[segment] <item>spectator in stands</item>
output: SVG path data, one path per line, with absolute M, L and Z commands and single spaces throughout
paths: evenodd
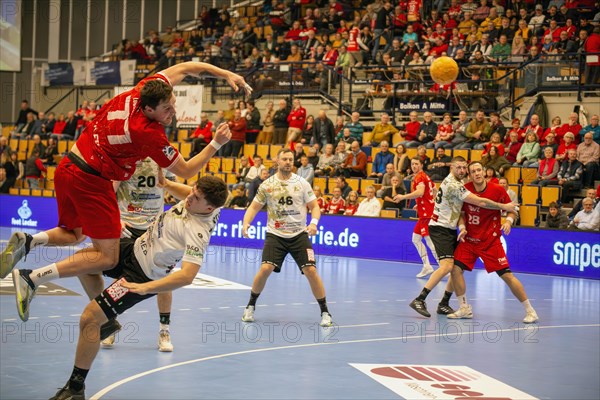
M 383 174 L 381 182 L 381 187 L 376 193 L 376 197 L 380 198 L 383 196 L 383 192 L 388 188 L 392 186 L 391 181 L 392 177 L 397 177 L 401 182 L 403 178 L 400 173 L 395 170 L 393 164 L 390 163 L 386 165 L 385 175 Z
M 512 127 L 507 133 L 504 137 L 504 144 L 505 148 L 507 148 L 509 144 L 510 142 L 511 144 L 511 133 L 514 132 L 517 134 L 517 141 L 519 142 L 523 142 L 524 140 L 524 136 L 522 141 L 521 137 L 524 131 L 520 126 L 520 119 L 515 117 L 512 121 Z
M 315 143 L 319 143 L 322 149 L 329 143 L 333 143 L 335 138 L 333 122 L 327 116 L 325 110 L 320 110 L 318 114 L 318 118 L 315 120 L 313 128 L 312 137 Z
M 24 99 L 21 103 L 19 113 L 17 119 L 15 123 L 15 131 L 20 132 L 22 127 L 27 124 L 28 119 L 28 114 L 31 113 L 36 117 L 39 113 L 31 108 L 30 108 L 28 100 Z
M 246 113 L 245 117 L 247 121 L 247 131 L 255 131 L 257 132 L 261 130 L 260 121 L 261 115 L 258 109 L 257 109 L 253 100 L 249 100 L 247 104 L 247 108 L 248 112 Z
M 340 168 L 344 164 L 346 159 L 348 155 L 348 149 L 347 151 L 345 142 L 341 141 L 339 142 L 338 142 L 335 148 L 334 159 L 335 168 L 336 170 Z
M 360 112 L 353 112 L 351 115 L 351 121 L 345 124 L 343 129 L 347 128 L 350 129 L 350 136 L 361 143 L 362 143 L 363 134 L 364 132 L 364 128 L 360 121 Z
M 600 123 L 599 125 L 600 118 L 597 114 L 593 114 L 590 120 L 590 124 L 580 130 L 579 133 L 580 137 L 583 139 L 585 134 L 590 133 L 592 134 L 592 138 L 594 142 L 600 144 Z
M 212 139 L 212 132 L 213 124 L 208 118 L 207 114 L 202 111 L 200 123 L 191 136 L 184 140 L 188 142 L 192 142 L 192 147 L 190 153 L 190 158 L 201 152 L 210 142 Z
M 365 189 L 366 194 L 366 198 L 360 203 L 357 210 L 355 214 L 357 216 L 361 216 L 378 217 L 380 213 L 381 209 L 381 205 L 379 201 L 375 196 L 375 188 L 372 186 L 370 186 Z
M 308 115 L 304 126 L 302 132 L 300 139 L 300 142 L 307 145 L 313 142 L 314 127 L 314 123 L 315 119 L 312 115 Z
M 378 60 L 377 55 L 379 50 L 381 37 L 385 38 L 385 46 L 382 53 L 386 54 L 391 45 L 392 39 L 391 35 L 389 34 L 393 29 L 393 11 L 391 2 L 386 0 L 383 6 L 376 12 L 376 16 L 373 23 L 374 43 L 371 58 L 376 64 Z
M 485 176 L 484 178 L 486 182 L 490 183 L 494 183 L 498 184 L 499 182 L 496 170 L 493 168 L 486 168 L 485 171 Z
M 407 148 L 414 147 L 418 147 L 419 144 L 425 144 L 430 142 L 434 140 L 437 134 L 438 128 L 437 124 L 433 120 L 433 116 L 431 112 L 427 111 L 423 113 L 423 121 L 420 126 L 416 141 L 418 143 L 410 142 L 405 144 Z
M 511 201 L 511 202 L 518 203 L 518 196 L 515 191 L 510 188 L 507 178 L 503 177 L 498 178 L 498 182 L 507 192 Z
M 25 174 L 25 170 L 24 163 L 18 160 L 18 153 L 13 151 L 10 155 L 7 161 L 1 164 L 6 171 L 7 175 L 7 181 L 5 182 L 10 190 L 10 187 L 14 187 L 16 182 L 20 182 L 24 178 Z M 2 158 L 0 155 L 0 159 Z
M 326 207 L 326 213 L 335 215 L 338 214 L 344 214 L 345 210 L 345 201 L 342 195 L 342 190 L 338 187 L 334 187 L 332 193 L 333 195 Z
M 500 134 L 498 133 L 493 133 L 490 138 L 490 142 L 486 143 L 484 148 L 482 154 L 483 155 L 487 154 L 492 146 L 496 147 L 497 151 L 498 151 L 498 155 L 503 156 L 505 155 L 505 150 L 503 145 L 500 139 Z
M 236 177 L 238 183 L 241 183 L 246 182 L 246 177 L 250 169 L 249 161 L 247 156 L 243 155 L 242 155 L 239 160 L 239 165 L 236 169 L 235 173 Z
M 441 147 L 446 148 L 452 148 L 452 144 L 451 142 L 454 136 L 454 127 L 451 120 L 451 113 L 445 113 L 443 117 L 443 121 L 438 125 L 437 129 L 437 133 L 433 141 L 427 143 L 426 146 L 428 148 L 433 148 L 437 149 Z
M 558 183 L 557 177 L 559 170 L 559 162 L 553 157 L 554 155 L 553 151 L 551 147 L 546 147 L 544 150 L 544 158 L 540 160 L 538 170 L 537 178 L 530 183 L 533 185 L 538 185 L 542 186 L 555 185 Z
M 249 187 L 249 183 L 251 182 L 260 175 L 261 171 L 266 170 L 268 170 L 267 169 L 263 163 L 263 161 L 262 157 L 258 155 L 254 155 L 253 160 L 254 165 L 251 166 L 244 180 L 247 184 L 247 188 Z
M 411 174 L 410 159 L 406 153 L 406 147 L 401 143 L 396 146 L 396 152 L 394 156 L 393 165 L 393 170 L 399 173 L 402 180 L 406 176 Z
M 46 172 L 47 170 L 40 158 L 40 154 L 38 149 L 34 149 L 31 154 L 27 159 L 25 165 L 25 177 L 27 182 L 30 189 L 39 189 L 39 181 L 42 176 L 42 172 Z
M 335 160 L 335 156 L 333 153 L 333 144 L 327 144 L 324 148 L 324 152 L 319 158 L 317 166 L 315 170 L 315 176 L 331 176 L 334 170 L 336 165 Z
M 355 215 L 355 214 L 359 207 L 358 194 L 356 191 L 350 191 L 350 192 L 345 200 L 345 211 L 343 215 L 350 216 Z
M 492 146 L 487 154 L 482 157 L 481 162 L 484 167 L 489 169 L 490 168 L 494 169 L 498 174 L 502 177 L 511 166 L 510 162 L 503 156 L 500 156 L 496 147 Z
M 491 128 L 484 114 L 483 110 L 478 110 L 475 115 L 475 117 L 470 122 L 466 131 L 467 142 L 455 147 L 461 149 L 468 149 L 472 148 L 479 149 L 483 149 L 485 144 L 489 139 Z
M 545 224 L 544 228 L 557 229 L 567 229 L 569 224 L 569 219 L 559 207 L 559 205 L 555 202 L 551 202 L 549 205 L 549 212 L 546 218 Z
M 416 141 L 419 131 L 421 124 L 418 120 L 418 113 L 415 111 L 411 111 L 409 115 L 409 122 L 405 125 L 401 127 L 398 131 L 403 140 L 401 143 L 403 146 L 408 147 L 407 144 L 413 143 L 418 143 Z
M 223 110 L 218 110 L 213 125 L 212 129 L 211 129 L 213 133 L 215 132 L 217 127 L 221 125 L 223 123 L 227 123 L 230 121 L 229 120 L 225 118 Z
M 308 153 L 307 155 L 309 164 L 312 165 L 313 169 L 315 171 L 319 161 L 319 150 L 320 148 L 318 144 L 314 144 L 314 145 L 308 148 Z
M 364 146 L 372 146 L 377 147 L 383 140 L 391 141 L 391 136 L 399 130 L 391 124 L 389 115 L 386 113 L 382 113 L 380 118 L 380 122 L 375 125 L 371 134 L 371 139 Z
M 575 136 L 574 137 L 575 145 L 580 143 L 579 131 L 580 132 L 582 128 L 579 122 L 579 116 L 577 112 L 572 112 L 569 117 L 569 121 L 561 126 L 560 129 L 555 130 L 557 134 L 556 141 L 557 143 L 562 144 L 564 135 L 568 132 L 572 132 Z
M 0 156 L 4 156 L 8 159 L 10 156 L 16 149 L 11 149 L 9 143 L 8 138 L 5 136 L 0 136 Z
M 381 183 L 383 176 L 386 171 L 386 166 L 391 163 L 393 167 L 394 154 L 389 151 L 389 143 L 385 140 L 380 143 L 380 151 L 376 154 L 373 163 L 371 176 L 369 177 L 376 178 L 378 183 Z
M 313 189 L 315 196 L 321 212 L 321 214 L 325 214 L 326 212 L 327 207 L 328 203 L 328 199 L 324 197 L 321 189 L 320 186 L 314 186 Z
M 534 35 L 539 36 L 543 35 L 543 28 L 545 20 L 545 16 L 543 13 L 543 6 L 540 4 L 536 5 L 534 14 L 529 20 L 528 27 Z
M 296 169 L 300 168 L 301 164 L 301 157 L 306 155 L 305 151 L 304 150 L 304 145 L 300 142 L 296 142 L 294 145 L 294 154 L 293 152 L 294 160 L 294 166 Z
M 20 129 L 15 130 L 11 135 L 12 138 L 29 138 L 32 134 L 34 130 L 36 118 L 35 120 L 35 113 L 29 112 L 26 116 L 26 120 L 24 124 L 20 124 Z
M 530 121 L 530 124 L 526 127 L 525 128 L 523 133 L 522 134 L 522 138 L 524 138 L 520 141 L 526 141 L 526 136 L 530 133 L 534 133 L 536 137 L 536 141 L 537 140 L 542 136 L 544 130 L 543 128 L 539 123 L 539 116 L 536 114 L 532 114 Z
M 436 154 L 427 167 L 426 172 L 432 180 L 437 181 L 441 181 L 449 175 L 450 171 L 450 166 L 452 159 L 451 157 L 446 155 L 444 147 L 441 147 L 436 150 Z
M 558 28 L 561 29 L 558 42 L 556 43 L 554 47 L 557 53 L 558 54 L 562 55 L 562 60 L 567 61 L 575 58 L 576 53 L 577 49 L 575 42 L 569 39 L 569 35 L 567 31 L 564 30 L 564 28 Z
M 314 170 L 313 165 L 309 163 L 308 156 L 304 155 L 300 157 L 300 167 L 297 168 L 296 174 L 304 179 L 312 186 L 314 178 Z
M 263 126 L 261 131 L 257 137 L 256 142 L 258 144 L 271 144 L 273 140 L 274 124 L 274 116 L 275 112 L 273 108 L 274 105 L 272 101 L 268 101 L 266 107 L 266 111 L 263 120 Z
M 351 150 L 346 159 L 338 171 L 341 174 L 346 177 L 357 177 L 366 178 L 367 155 L 361 150 L 360 144 L 356 141 L 351 144 Z
M 573 209 L 571 211 L 568 215 L 568 218 L 571 219 L 575 217 L 575 215 L 583 209 L 583 206 L 582 199 L 574 205 Z M 586 192 L 585 198 L 590 198 L 593 202 L 593 207 L 595 207 L 596 206 L 598 202 L 596 198 L 596 190 L 592 188 L 588 188 Z
M 306 109 L 302 107 L 299 99 L 296 97 L 293 101 L 293 107 L 288 116 L 287 117 L 287 121 L 289 125 L 286 141 L 286 145 L 299 139 L 306 120 Z
M 228 198 L 225 203 L 226 208 L 240 209 L 244 209 L 249 205 L 248 197 L 246 193 L 246 184 L 238 184 L 235 188 L 230 194 Z
M 559 116 L 557 116 L 553 118 L 551 122 L 551 126 L 547 128 L 544 131 L 541 135 L 539 141 L 541 146 L 545 146 L 546 144 L 546 136 L 551 133 L 555 136 L 557 135 L 560 130 L 561 125 L 561 120 Z
M 381 197 L 384 199 L 382 209 L 394 209 L 398 210 L 398 214 L 399 216 L 404 206 L 404 202 L 400 196 L 406 193 L 406 191 L 403 184 L 397 176 L 393 176 L 390 182 L 391 186 L 385 189 Z
M 286 140 L 286 137 L 289 125 L 288 121 L 288 117 L 290 110 L 288 109 L 286 100 L 282 99 L 279 102 L 279 108 L 275 112 L 273 118 L 274 127 L 273 140 L 273 144 L 284 144 Z
M 510 53 L 511 57 L 510 61 L 515 62 L 522 62 L 527 52 L 527 48 L 523 38 L 519 35 L 520 36 L 515 36 L 512 42 L 511 51 Z
M 561 201 L 562 205 L 570 202 L 573 197 L 573 192 L 582 188 L 582 181 L 583 167 L 582 163 L 577 160 L 577 152 L 574 148 L 570 150 L 568 150 L 568 159 L 562 163 L 559 172 L 557 176 L 558 180 L 558 185 L 562 186 L 562 192 Z
M 593 209 L 593 201 L 587 197 L 582 200 L 583 210 L 578 212 L 569 226 L 569 229 L 577 230 L 592 231 L 597 231 L 600 227 L 600 216 L 597 211 Z
M 230 141 L 226 143 L 223 147 L 223 151 L 222 156 L 227 157 L 238 157 L 246 139 L 246 135 L 247 125 L 246 121 L 241 115 L 241 110 L 237 109 L 234 114 L 234 119 L 229 122 L 229 127 L 232 134 Z
M 341 189 L 343 198 L 346 199 L 348 195 L 352 190 L 352 189 L 348 183 L 346 182 L 346 178 L 343 176 L 337 176 L 336 179 L 335 183 L 336 187 Z
M 511 46 L 508 42 L 507 38 L 504 34 L 499 37 L 499 42 L 493 46 L 492 50 L 488 59 L 490 62 L 501 63 L 507 61 L 511 55 L 511 50 L 512 52 Z
M 505 148 L 505 156 L 508 161 L 511 165 L 515 163 L 517 159 L 517 156 L 523 144 L 519 140 L 520 134 L 518 130 L 512 129 L 508 135 L 509 141 Z
M 33 150 L 37 150 L 41 158 L 45 152 L 46 146 L 43 144 L 39 135 L 34 135 L 32 141 L 33 139 L 33 145 L 30 150 L 31 153 L 33 153 Z
M 161 57 L 158 62 L 157 68 L 157 71 L 160 71 L 170 67 L 176 64 L 175 54 L 173 50 L 172 49 L 168 49 Z
M 574 141 L 575 140 L 575 136 L 572 132 L 568 131 L 563 135 L 563 142 L 560 144 L 556 153 L 556 159 L 560 162 L 564 161 L 567 157 L 568 150 L 578 148 Z
M 7 181 L 7 177 L 6 170 L 2 167 L 0 167 L 0 193 L 5 193 L 3 194 L 9 193 L 9 189 L 10 187 L 6 185 Z
M 467 114 L 464 110 L 460 110 L 458 120 L 454 124 L 453 130 L 454 134 L 454 137 L 451 142 L 452 147 L 459 148 L 459 145 L 467 141 L 466 132 L 469 122 Z
M 596 26 L 593 30 L 593 32 L 586 41 L 584 47 L 586 53 L 591 56 L 586 57 L 585 74 L 585 81 L 586 85 L 594 85 L 599 83 L 600 79 L 600 56 L 596 55 L 600 52 L 600 26 Z M 600 141 L 600 137 L 595 137 L 595 141 Z
M 517 166 L 528 167 L 529 165 L 534 163 L 538 160 L 540 152 L 540 148 L 536 134 L 532 131 L 530 129 L 526 135 L 526 139 L 519 151 L 516 158 L 516 162 L 512 165 Z
M 228 103 L 228 109 L 223 111 L 224 118 L 228 121 L 234 120 L 236 107 L 234 100 L 229 100 Z
M 80 118 L 76 116 L 74 111 L 69 111 L 66 118 L 64 127 L 61 133 L 57 135 L 52 135 L 59 140 L 64 139 L 72 139 L 76 136 L 78 121 Z
M 58 116 L 53 128 L 52 133 L 53 134 L 62 134 L 66 126 L 65 114 L 61 113 Z
M 336 143 L 342 142 L 346 145 L 346 150 L 349 150 L 352 143 L 353 142 L 357 140 L 351 136 L 351 133 L 349 128 L 344 128 L 336 137 Z
M 40 143 L 41 146 L 36 147 L 44 150 L 40 150 L 40 157 L 45 165 L 50 166 L 55 165 L 54 156 L 58 155 L 58 151 L 57 142 L 54 138 L 49 138 L 47 147 Z
M 583 164 L 583 172 L 582 181 L 583 187 L 594 187 L 594 181 L 600 176 L 600 144 L 593 141 L 593 132 L 586 132 L 583 137 L 583 142 L 578 145 L 577 150 L 577 160 Z
M 248 189 L 248 204 L 251 203 L 254 198 L 255 197 L 259 187 L 269 176 L 269 172 L 266 168 L 262 168 L 264 169 L 261 169 L 259 175 L 250 182 Z
M 38 118 L 34 121 L 33 128 L 31 135 L 42 135 L 42 125 L 46 124 L 47 120 L 44 112 L 40 111 L 38 114 Z
M 545 138 L 546 140 L 546 144 L 542 146 L 540 146 L 540 154 L 539 158 L 540 160 L 544 158 L 545 158 L 544 152 L 546 148 L 551 148 L 553 155 L 557 155 L 556 154 L 558 150 L 558 145 L 555 141 L 555 136 L 553 133 L 549 133 Z M 530 164 L 529 167 L 538 167 L 540 163 L 533 163 L 535 164 Z

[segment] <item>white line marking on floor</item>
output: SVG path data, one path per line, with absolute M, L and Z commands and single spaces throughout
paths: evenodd
M 136 313 L 147 313 L 150 311 L 146 310 L 140 310 L 136 311 Z
M 389 302 L 389 300 L 382 299 L 380 300 L 376 300 L 379 302 Z
M 81 317 L 81 314 L 70 314 L 71 317 Z
M 304 305 L 304 303 L 291 303 L 291 305 L 296 306 Z
M 274 306 L 286 306 L 286 304 L 282 303 L 278 303 L 274 304 Z
M 11 322 L 16 321 L 16 318 L 13 318 L 9 319 L 4 319 L 3 322 Z
M 53 316 L 48 316 L 48 318 L 61 318 L 61 316 L 57 315 L 51 315 Z
M 348 300 L 344 301 L 344 303 L 353 303 L 356 301 L 351 300 Z
M 183 309 L 179 309 L 179 311 L 191 311 L 191 309 L 189 308 L 181 308 Z
M 435 338 L 451 335 L 454 339 L 457 335 L 456 331 L 448 334 L 439 334 L 391 337 L 349 340 L 348 341 L 328 342 L 311 343 L 255 349 L 233 352 L 180 362 L 145 371 L 128 377 L 118 381 L 104 388 L 97 392 L 88 399 L 93 400 L 98 400 L 108 393 L 121 386 L 130 382 L 146 376 L 173 368 L 208 361 L 243 355 L 274 351 L 336 345 L 356 344 L 380 342 L 386 342 L 402 340 L 422 340 L 425 338 Z M 600 327 L 600 324 L 588 324 L 586 325 L 575 325 L 541 326 L 538 329 L 586 328 L 592 327 L 596 328 Z M 497 332 L 502 332 L 525 331 L 531 328 L 527 327 L 521 328 L 511 328 L 498 330 Z M 461 332 L 458 336 L 465 334 L 473 335 L 486 334 L 486 331 L 469 331 Z
M 200 310 L 211 310 L 211 307 L 203 307 L 201 308 L 197 308 Z
M 220 309 L 229 309 L 232 307 L 228 306 L 225 306 L 221 307 L 217 307 Z
M 359 302 L 363 303 L 370 303 L 373 301 L 369 300 L 363 300 Z

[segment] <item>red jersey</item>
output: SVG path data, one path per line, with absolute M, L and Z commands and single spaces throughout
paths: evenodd
M 287 119 L 290 128 L 292 128 L 303 129 L 306 119 L 306 109 L 302 107 L 301 107 L 296 110 L 297 109 L 292 109 Z
M 339 199 L 332 198 L 330 202 L 328 203 L 327 208 L 327 213 L 330 214 L 343 214 L 345 210 L 345 201 L 344 199 L 340 197 Z
M 144 85 L 151 80 L 159 79 L 170 85 L 168 80 L 164 75 L 157 74 L 143 80 L 134 88 L 115 97 L 101 109 L 91 123 L 83 132 L 76 144 L 84 159 L 88 165 L 100 173 L 105 179 L 120 181 L 127 180 L 134 174 L 136 167 L 136 162 L 148 157 L 152 158 L 161 168 L 170 168 L 178 159 L 179 151 L 171 146 L 165 134 L 164 126 L 159 122 L 151 120 L 146 117 L 139 106 L 140 92 Z
M 358 44 L 357 40 L 360 35 L 360 29 L 356 26 L 354 26 L 349 32 L 349 37 L 347 43 L 347 51 L 350 52 L 356 52 L 360 51 L 360 48 Z
M 409 141 L 416 140 L 421 124 L 420 122 L 416 121 L 412 122 L 408 122 L 405 127 L 406 134 L 404 138 L 405 140 Z
M 424 184 L 425 188 L 423 196 L 416 198 L 417 212 L 419 218 L 431 218 L 434 208 L 434 204 L 433 193 L 435 186 L 433 182 L 427 174 L 423 170 L 414 177 L 412 184 L 412 190 L 410 191 L 415 191 L 417 187 L 420 183 Z
M 355 214 L 358 208 L 359 204 L 346 204 L 344 215 L 350 215 L 350 216 Z
M 474 241 L 487 242 L 485 241 L 499 239 L 501 235 L 501 211 L 488 209 L 472 205 L 464 202 L 462 210 L 465 214 L 465 224 L 467 231 L 467 239 Z M 508 194 L 504 188 L 497 183 L 488 182 L 483 192 L 477 192 L 472 181 L 464 185 L 466 189 L 477 196 L 489 199 L 502 204 L 510 203 L 511 201 Z

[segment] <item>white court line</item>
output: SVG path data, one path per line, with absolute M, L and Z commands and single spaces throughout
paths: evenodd
M 406 336 L 382 338 L 362 339 L 334 342 L 324 342 L 272 347 L 240 351 L 211 356 L 172 364 L 139 373 L 123 379 L 112 384 L 102 389 L 90 397 L 89 400 L 97 400 L 118 387 L 135 380 L 152 374 L 173 368 L 197 363 L 241 355 L 258 353 L 281 350 L 284 350 L 322 346 L 368 343 L 373 342 L 381 342 L 416 339 L 443 337 L 449 335 L 453 337 L 465 334 L 474 335 L 487 333 L 487 331 L 469 331 L 457 333 L 445 334 L 437 334 L 413 336 L 406 337 Z M 568 325 L 546 326 L 539 326 L 539 330 L 546 329 L 575 328 L 600 327 L 600 324 L 587 324 L 585 325 Z M 499 330 L 498 332 L 509 332 L 520 331 L 530 329 L 527 327 L 521 328 L 511 328 Z

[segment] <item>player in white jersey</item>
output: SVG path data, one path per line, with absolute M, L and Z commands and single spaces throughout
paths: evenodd
M 143 235 L 158 215 L 164 211 L 164 198 L 165 192 L 162 186 L 158 185 L 157 178 L 162 171 L 166 179 L 174 180 L 175 176 L 167 170 L 163 171 L 150 157 L 136 163 L 136 171 L 128 181 L 114 181 L 113 184 L 115 188 L 121 217 L 122 231 L 121 236 L 136 239 Z M 169 326 L 171 314 L 172 291 L 158 293 L 157 299 L 159 314 L 159 332 L 158 349 L 162 352 L 169 352 L 173 351 Z M 115 333 L 102 341 L 102 347 L 112 347 L 115 341 Z M 115 318 L 114 323 L 118 329 L 120 326 Z
M 206 176 L 199 179 L 194 187 L 168 181 L 160 182 L 177 198 L 186 198 L 166 212 L 160 214 L 144 234 L 135 241 L 129 238 L 121 238 L 119 260 L 116 267 L 107 271 L 97 271 L 117 280 L 86 306 L 80 318 L 80 330 L 73 372 L 66 385 L 52 399 L 84 399 L 84 382 L 93 361 L 100 347 L 100 326 L 113 319 L 136 304 L 161 292 L 171 291 L 192 283 L 199 270 L 208 247 L 211 236 L 220 214 L 220 209 L 224 204 L 227 197 L 227 185 L 222 179 L 211 176 Z M 181 270 L 172 271 L 176 264 L 181 261 Z
M 315 235 L 317 231 L 317 226 L 320 216 L 320 209 L 315 195 L 309 183 L 305 180 L 292 172 L 294 156 L 291 150 L 286 148 L 279 151 L 277 157 L 278 172 L 269 178 L 261 184 L 253 201 L 246 211 L 243 222 L 243 235 L 247 237 L 248 228 L 259 211 L 266 205 L 268 215 L 267 232 L 263 250 L 261 266 L 254 279 L 249 302 L 243 314 L 242 321 L 247 322 L 253 322 L 256 302 L 272 272 L 279 273 L 282 265 L 287 254 L 291 254 L 303 275 L 308 279 L 312 292 L 320 306 L 321 314 L 320 326 L 332 326 L 332 319 L 327 307 L 324 285 L 316 269 L 316 260 L 309 237 Z M 307 208 L 311 211 L 311 221 L 309 225 L 306 224 Z
M 467 168 L 467 162 L 463 157 L 459 156 L 452 159 L 450 174 L 443 181 L 436 195 L 433 215 L 429 225 L 429 233 L 434 245 L 439 261 L 439 268 L 433 272 L 419 296 L 410 303 L 410 307 L 422 315 L 427 317 L 431 316 L 426 307 L 425 299 L 430 292 L 441 280 L 445 276 L 450 273 L 454 265 L 454 254 L 457 244 L 457 224 L 461 213 L 463 202 L 484 208 L 504 210 L 508 212 L 515 212 L 518 204 L 512 203 L 502 204 L 488 199 L 479 197 L 467 190 L 461 180 L 466 176 Z M 452 286 L 449 280 L 448 288 L 442 300 L 442 304 L 447 304 L 452 292 Z

